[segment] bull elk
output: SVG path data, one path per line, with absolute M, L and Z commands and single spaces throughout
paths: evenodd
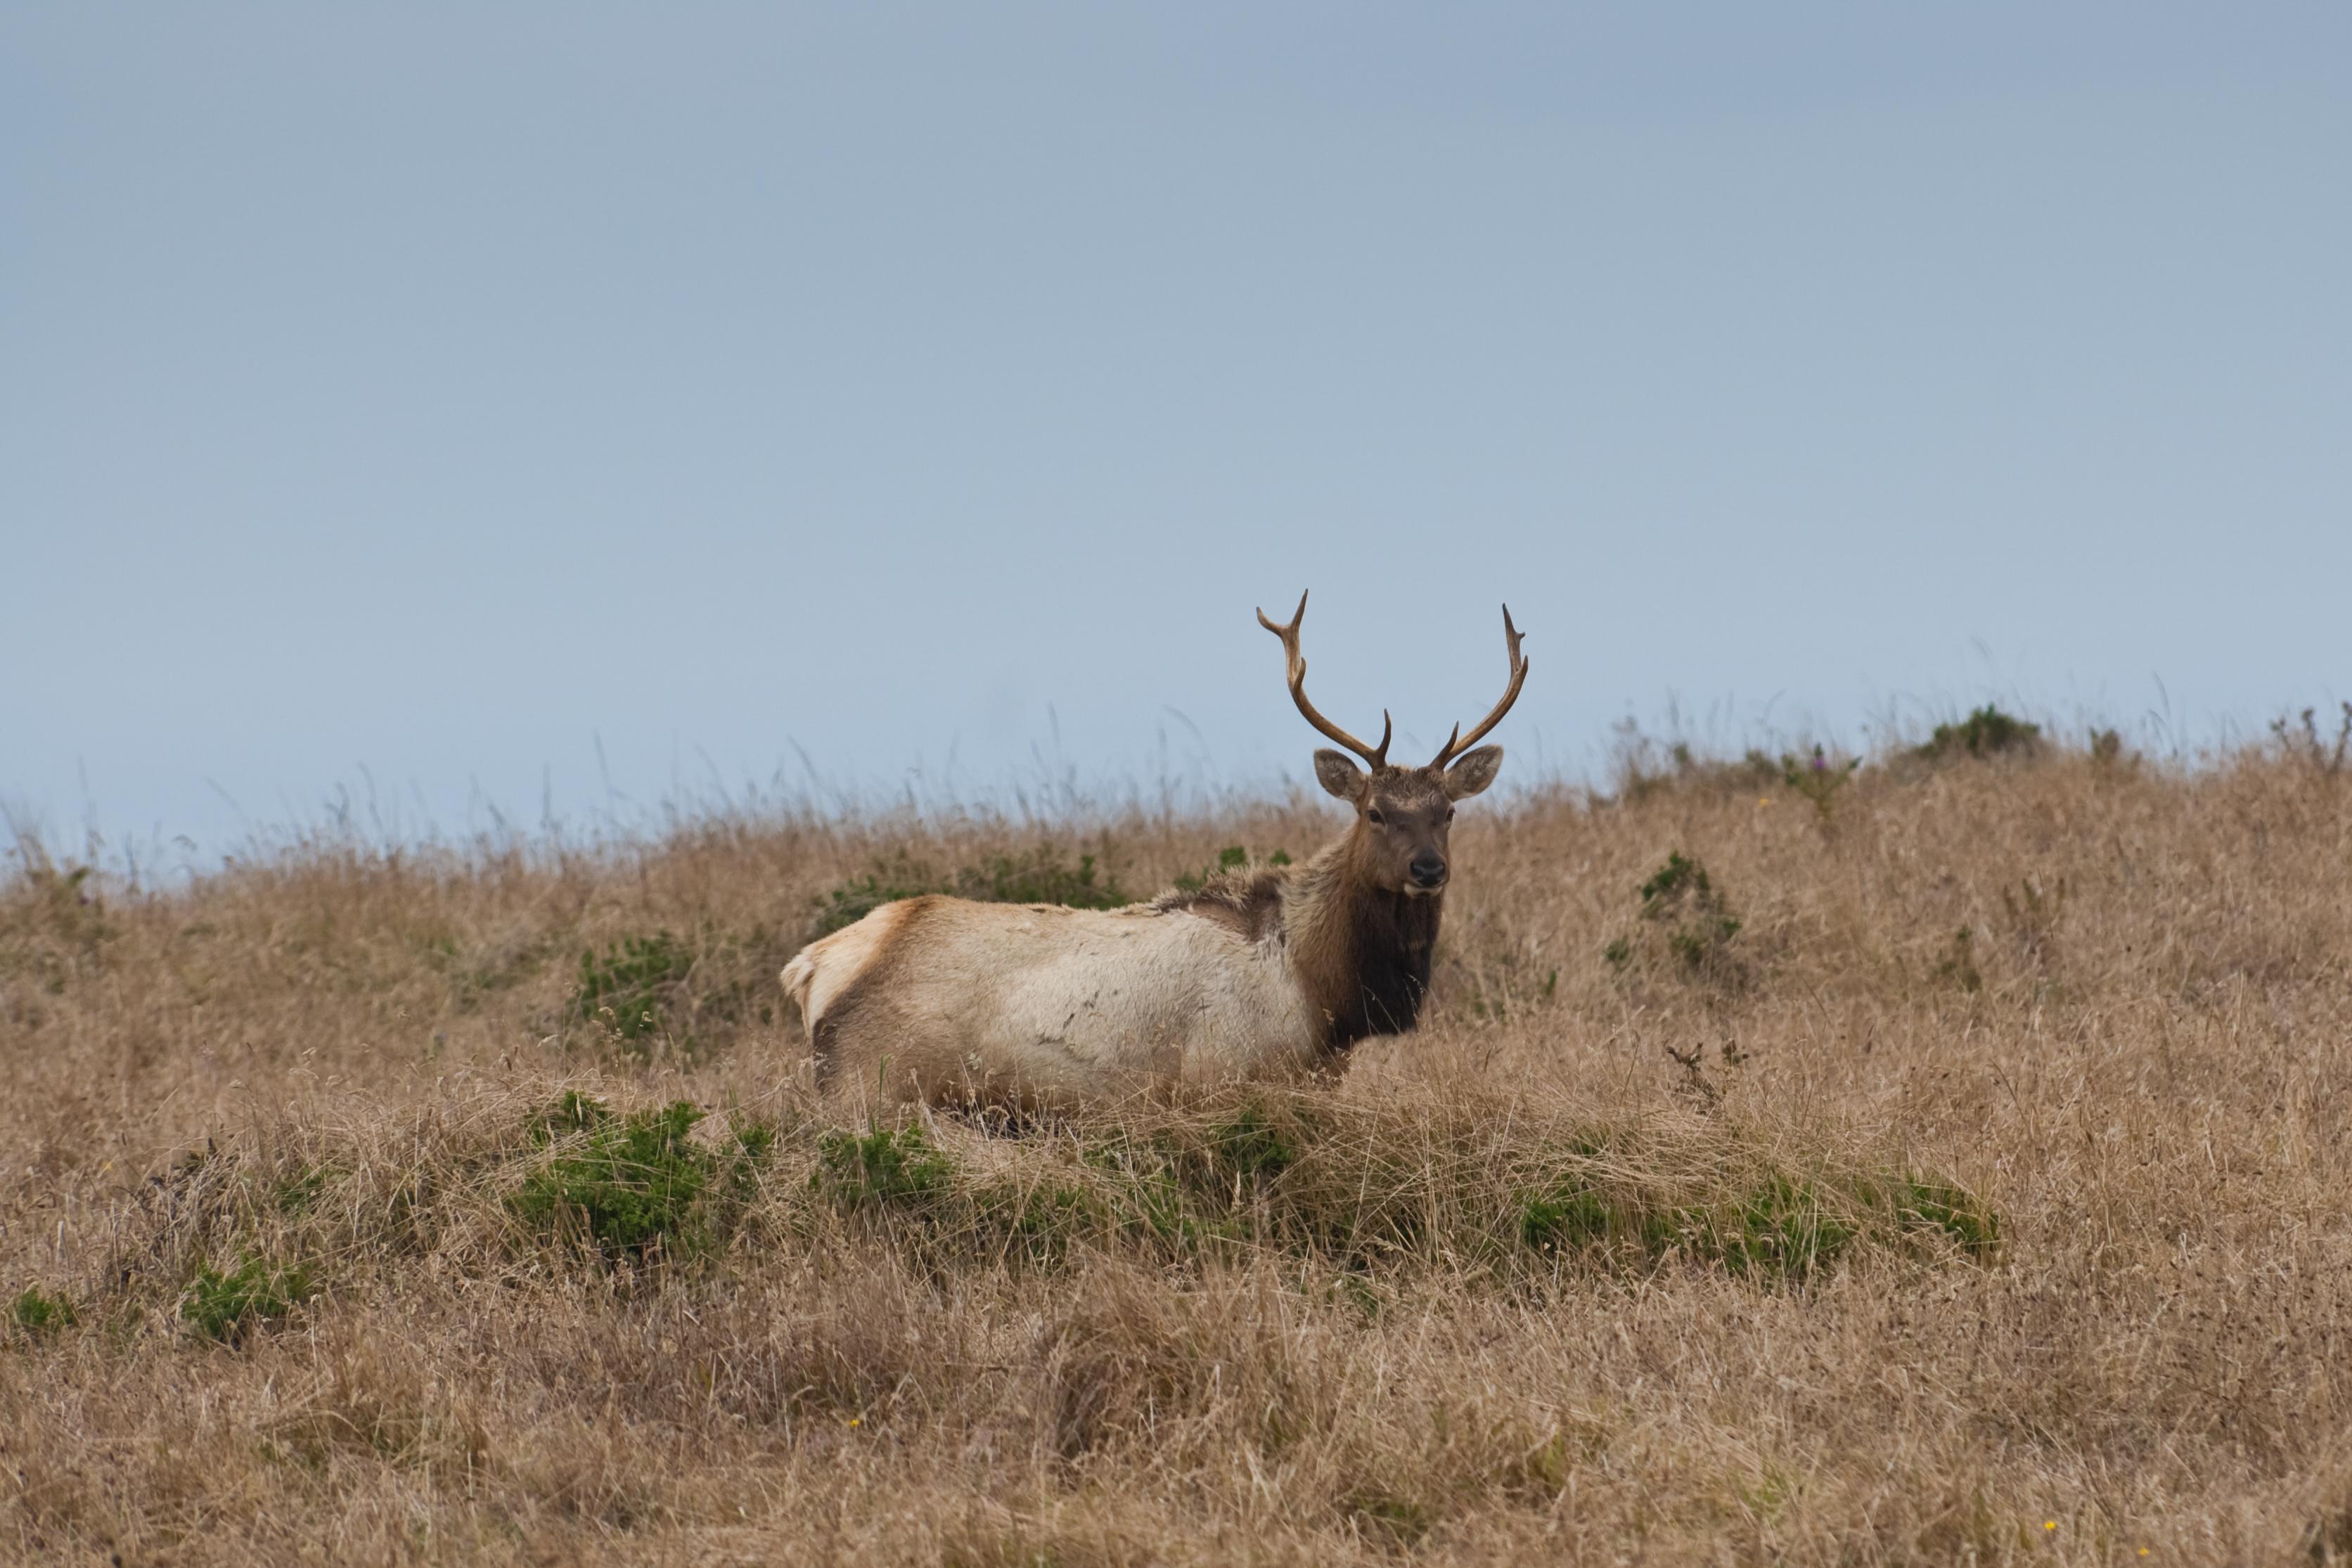
M 1517 701 L 1528 668 L 1507 605 L 1503 611 L 1510 674 L 1502 700 L 1465 736 L 1458 725 L 1433 760 L 1421 767 L 1391 764 L 1388 715 L 1378 747 L 1368 746 L 1322 715 L 1307 697 L 1299 630 L 1307 598 L 1286 626 L 1257 616 L 1283 642 L 1289 694 L 1309 725 L 1347 751 L 1318 749 L 1313 758 L 1318 784 L 1356 811 L 1350 830 L 1303 864 L 1251 868 L 1115 910 L 988 904 L 934 895 L 891 902 L 802 950 L 781 974 L 808 1028 L 820 1087 L 855 1086 L 896 1099 L 1061 1105 L 1219 1079 L 1294 1076 L 1337 1064 L 1363 1037 L 1411 1029 L 1423 1004 L 1449 873 L 1448 831 L 1456 802 L 1487 789 L 1503 762 L 1499 745 L 1476 746 Z

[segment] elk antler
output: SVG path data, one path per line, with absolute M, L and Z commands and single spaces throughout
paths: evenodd
M 1520 692 L 1528 669 L 1528 662 L 1520 651 L 1521 635 L 1513 625 L 1507 604 L 1503 608 L 1508 658 L 1511 674 L 1509 683 L 1501 700 L 1480 723 L 1466 736 L 1461 735 L 1459 723 L 1455 725 L 1453 735 L 1429 765 L 1432 769 L 1442 768 L 1467 750 L 1496 726 L 1512 707 Z
M 1384 766 L 1391 732 L 1387 711 L 1383 712 L 1383 737 L 1377 749 L 1368 746 L 1321 715 L 1309 701 L 1304 690 L 1306 662 L 1300 647 L 1298 630 L 1307 599 L 1304 591 L 1297 609 L 1288 625 L 1276 625 L 1259 608 L 1256 615 L 1262 626 L 1280 637 L 1286 653 L 1287 687 L 1300 712 L 1317 731 L 1361 757 L 1376 772 Z

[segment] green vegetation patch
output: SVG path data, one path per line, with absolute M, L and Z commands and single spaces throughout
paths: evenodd
M 1480 1098 L 1404 1103 L 1355 1100 L 1316 1089 L 1234 1088 L 1181 1100 L 1034 1121 L 992 1135 L 986 1127 L 738 1121 L 723 1136 L 689 1100 L 624 1110 L 575 1090 L 443 1157 L 440 1176 L 425 1182 L 350 1151 L 310 1149 L 305 1162 L 223 1152 L 197 1170 L 219 1197 L 157 1215 L 188 1248 L 172 1272 L 180 1316 L 204 1337 L 233 1343 L 287 1317 L 315 1292 L 310 1268 L 287 1259 L 340 1258 L 359 1268 L 445 1250 L 471 1270 L 510 1258 L 668 1269 L 713 1259 L 747 1234 L 775 1247 L 817 1246 L 839 1226 L 898 1249 L 921 1268 L 1065 1268 L 1073 1258 L 1111 1253 L 1174 1267 L 1271 1252 L 1359 1279 L 1431 1268 L 1498 1284 L 1571 1271 L 1640 1272 L 1668 1267 L 1708 1267 L 1769 1285 L 1803 1282 L 1864 1251 L 1930 1260 L 1995 1254 L 2000 1227 L 1988 1205 L 1942 1175 L 1825 1149 L 1794 1159 L 1728 1125 L 1611 1129 Z M 31 1335 L 71 1320 L 64 1300 L 33 1290 L 17 1299 L 17 1332 Z M 301 1205 L 291 1220 L 274 1197 L 309 1188 L 303 1172 L 330 1172 L 334 1202 Z
M 532 1139 L 549 1151 L 507 1201 L 509 1211 L 531 1235 L 546 1242 L 639 1261 L 698 1256 L 720 1243 L 755 1185 L 755 1171 L 774 1148 L 775 1130 L 761 1122 L 740 1129 L 722 1145 L 705 1144 L 688 1137 L 705 1113 L 688 1101 L 617 1116 L 600 1101 L 573 1091 L 531 1121 Z
M 1727 1224 L 1715 1227 L 1699 1255 L 1717 1258 L 1733 1272 L 1771 1274 L 1801 1280 L 1838 1259 L 1860 1235 L 1861 1223 L 1833 1194 L 1776 1173 L 1746 1192 Z
M 573 1007 L 583 1021 L 601 1021 L 624 1041 L 639 1042 L 666 1030 L 670 1005 L 693 968 L 693 953 L 667 930 L 648 937 L 626 936 L 600 956 L 592 949 L 582 952 Z
M 1907 1230 L 1938 1234 L 1970 1256 L 1990 1256 L 2000 1246 L 2000 1227 L 1997 1215 L 1977 1198 L 1951 1184 L 1907 1173 L 1895 1181 L 1892 1196 L 1899 1223 Z
M 179 1313 L 201 1336 L 222 1343 L 238 1344 L 255 1331 L 277 1325 L 316 1294 L 316 1283 L 309 1268 L 299 1264 L 278 1264 L 250 1255 L 236 1269 L 225 1273 L 208 1262 L 200 1263 L 183 1294 Z
M 951 1162 L 916 1128 L 872 1130 L 863 1135 L 834 1131 L 820 1135 L 817 1144 L 818 1168 L 811 1182 L 840 1204 L 852 1206 L 926 1199 L 944 1191 L 955 1174 Z
M 1192 1188 L 1222 1194 L 1229 1186 L 1240 1190 L 1258 1190 L 1299 1161 L 1303 1152 L 1299 1139 L 1312 1133 L 1295 1122 L 1289 1127 L 1278 1125 L 1264 1105 L 1245 1102 L 1235 1113 L 1210 1122 L 1195 1143 L 1171 1140 L 1168 1144 Z
M 29 1336 L 39 1337 L 70 1327 L 78 1321 L 71 1301 L 61 1293 L 46 1292 L 37 1286 L 30 1286 L 20 1293 L 14 1300 L 11 1316 L 16 1328 Z
M 1822 746 L 1815 744 L 1808 758 L 1784 754 L 1781 763 L 1784 784 L 1812 805 L 1819 821 L 1826 826 L 1834 820 L 1837 795 L 1851 783 L 1861 765 L 1860 759 L 1835 760 L 1827 754 Z
M 1802 1282 L 1842 1259 L 1859 1243 L 1871 1240 L 1897 1250 L 1916 1250 L 1919 1243 L 1949 1244 L 1969 1258 L 1988 1258 L 1998 1248 L 1998 1223 L 1987 1206 L 1950 1184 L 1905 1174 L 1890 1178 L 1804 1179 L 1766 1169 L 1743 1183 L 1713 1194 L 1679 1194 L 1571 1176 L 1526 1194 L 1518 1209 L 1519 1242 L 1532 1252 L 1653 1266 L 1672 1258 L 1722 1267 L 1733 1273 Z
M 1603 949 L 1603 957 L 1613 969 L 1626 970 L 1646 952 L 1665 959 L 1669 966 L 1688 975 L 1720 980 L 1738 980 L 1742 971 L 1729 946 L 1743 926 L 1701 862 L 1677 849 L 1638 889 L 1640 926 L 1634 933 L 1612 939 Z
M 1571 1181 L 1526 1195 L 1521 1204 L 1518 1217 L 1518 1238 L 1523 1247 L 1537 1253 L 1581 1252 L 1609 1240 L 1612 1228 L 1612 1210 L 1602 1194 L 1588 1184 Z
M 772 1019 L 768 988 L 790 947 L 763 925 L 744 933 L 726 934 L 705 929 L 683 937 L 663 929 L 649 935 L 625 935 L 602 952 L 582 951 L 568 1013 L 571 1019 L 598 1027 L 606 1041 L 626 1056 L 647 1057 L 663 1050 L 691 1058 L 728 1037 L 734 1026 L 752 1018 Z
M 1678 1260 L 1770 1281 L 1804 1282 L 1865 1245 L 1899 1252 L 1990 1255 L 1999 1226 L 1983 1205 L 1948 1182 L 1860 1167 L 1797 1173 L 1769 1162 L 1742 1160 L 1736 1143 L 1689 1149 L 1562 1130 L 1507 1132 L 1465 1113 L 1412 1122 L 1305 1094 L 1256 1092 L 1148 1120 L 1063 1122 L 1023 1157 L 984 1169 L 952 1157 L 916 1129 L 821 1133 L 810 1189 L 843 1212 L 861 1215 L 937 1263 L 983 1257 L 1051 1262 L 1081 1247 L 1151 1252 L 1173 1261 L 1233 1248 L 1280 1250 L 1352 1271 L 1443 1259 L 1511 1273 L 1568 1267 L 1647 1270 Z

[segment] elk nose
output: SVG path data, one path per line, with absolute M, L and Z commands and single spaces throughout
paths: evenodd
M 1414 858 L 1409 866 L 1410 872 L 1415 883 L 1424 889 L 1434 889 L 1443 885 L 1445 879 L 1447 868 L 1444 858 L 1436 855 L 1424 853 Z

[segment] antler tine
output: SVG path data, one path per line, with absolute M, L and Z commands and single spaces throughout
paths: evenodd
M 1441 768 L 1471 747 L 1497 724 L 1517 700 L 1528 670 L 1528 662 L 1521 652 L 1521 633 L 1514 626 L 1507 604 L 1502 608 L 1511 674 L 1509 683 L 1501 700 L 1480 723 L 1465 737 L 1456 723 L 1453 734 L 1429 766 Z
M 1274 623 L 1261 607 L 1255 612 L 1262 626 L 1279 637 L 1285 648 L 1287 687 L 1299 711 L 1318 732 L 1358 754 L 1376 771 L 1386 765 L 1386 755 L 1392 733 L 1388 713 L 1384 710 L 1382 740 L 1377 748 L 1370 747 L 1321 715 L 1307 699 L 1304 687 L 1306 663 L 1298 637 L 1308 595 L 1304 590 L 1297 610 L 1287 625 Z

